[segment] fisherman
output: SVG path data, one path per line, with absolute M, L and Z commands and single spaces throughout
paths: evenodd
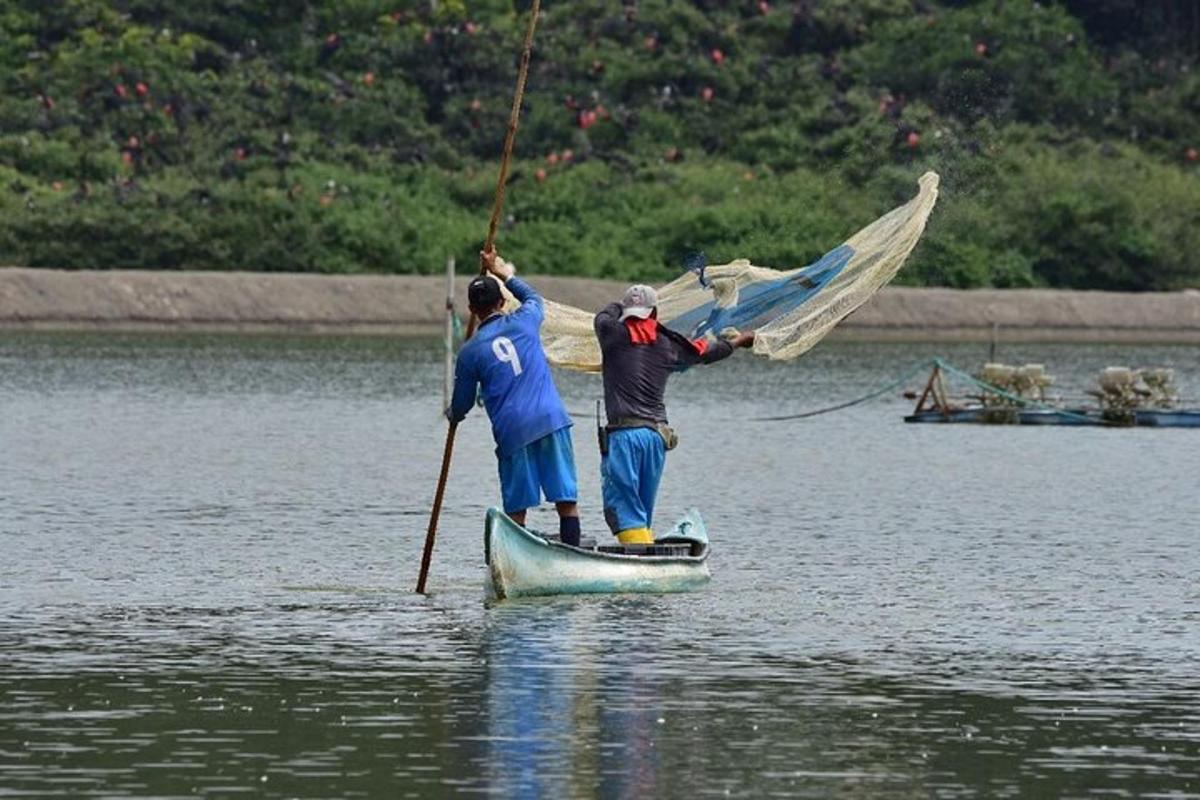
M 601 433 L 601 472 L 605 519 L 622 544 L 653 544 L 652 519 L 657 490 L 665 463 L 665 453 L 678 442 L 674 432 L 668 425 L 664 397 L 668 376 L 697 364 L 711 364 L 730 356 L 734 349 L 752 346 L 755 336 L 753 330 L 738 334 L 730 340 L 689 339 L 657 322 L 657 292 L 647 285 L 634 285 L 627 290 L 621 302 L 609 304 L 594 317 L 594 330 L 600 343 L 607 426 Z
M 545 315 L 543 300 L 531 286 L 514 276 L 514 266 L 500 258 L 493 249 L 481 252 L 481 261 L 487 273 L 474 278 L 468 286 L 469 310 L 481 320 L 476 334 L 463 345 L 457 359 L 453 399 L 446 413 L 451 422 L 461 421 L 474 405 L 479 385 L 492 428 L 498 460 L 504 513 L 524 527 L 527 509 L 539 505 L 542 495 L 555 504 L 560 520 L 560 536 L 563 543 L 578 546 L 580 539 L 576 475 L 571 434 L 572 423 L 559 396 L 540 341 L 539 331 Z M 501 281 L 521 305 L 505 315 Z

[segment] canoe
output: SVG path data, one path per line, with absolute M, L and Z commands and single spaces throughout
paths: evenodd
M 573 547 L 523 528 L 497 508 L 487 511 L 485 526 L 485 557 L 488 568 L 487 593 L 491 600 L 528 596 L 591 593 L 667 593 L 693 590 L 707 583 L 712 576 L 707 563 L 710 550 L 706 530 L 698 512 L 689 510 L 671 530 L 657 536 L 655 546 L 624 548 L 631 551 L 642 550 L 651 554 L 633 554 L 629 552 L 607 552 L 597 547 Z

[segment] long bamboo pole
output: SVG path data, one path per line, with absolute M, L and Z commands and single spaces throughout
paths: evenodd
M 484 251 L 493 250 L 499 221 L 502 210 L 509 164 L 516 136 L 531 55 L 532 44 L 540 9 L 540 0 L 533 0 L 528 25 L 521 53 L 517 81 L 500 164 L 492 211 Z M 437 527 L 445 490 L 457 427 L 457 422 L 450 422 L 447 431 L 441 469 L 430 516 L 416 592 L 425 594 Z M 465 338 L 470 339 L 477 326 L 477 317 L 472 313 Z M 486 269 L 481 260 L 480 274 Z

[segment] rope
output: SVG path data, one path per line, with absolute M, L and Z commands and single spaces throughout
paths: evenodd
M 859 397 L 831 406 L 793 414 L 754 418 L 750 421 L 765 422 L 785 421 L 812 417 L 845 409 L 868 401 L 901 387 L 922 371 L 935 366 L 951 375 L 974 385 L 987 393 L 996 395 L 1020 406 L 1034 409 L 1051 411 L 1059 416 L 1093 425 L 1113 426 L 1119 423 L 1099 417 L 1090 416 L 1079 414 L 1014 394 L 984 381 L 938 358 L 917 364 L 897 379 L 875 390 Z
M 921 362 L 905 373 L 899 378 L 867 394 L 848 401 L 824 408 L 786 415 L 754 418 L 750 421 L 767 422 L 782 421 L 807 418 L 845 409 L 868 401 L 889 392 L 894 391 L 904 385 L 922 371 L 929 368 L 935 364 L 937 360 Z

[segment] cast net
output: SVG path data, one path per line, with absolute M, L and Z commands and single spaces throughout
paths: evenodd
M 757 330 L 753 353 L 775 359 L 794 359 L 810 349 L 844 318 L 860 306 L 894 277 L 918 242 L 937 199 L 939 175 L 928 171 L 919 180 L 919 192 L 911 201 L 881 217 L 811 265 L 788 271 L 756 266 L 743 259 L 685 274 L 658 290 L 660 322 L 687 337 L 726 336 L 739 330 Z M 593 332 L 594 313 L 547 300 L 541 339 L 548 358 L 555 365 L 587 371 L 600 370 L 601 354 Z M 597 308 L 618 298 L 598 298 Z

